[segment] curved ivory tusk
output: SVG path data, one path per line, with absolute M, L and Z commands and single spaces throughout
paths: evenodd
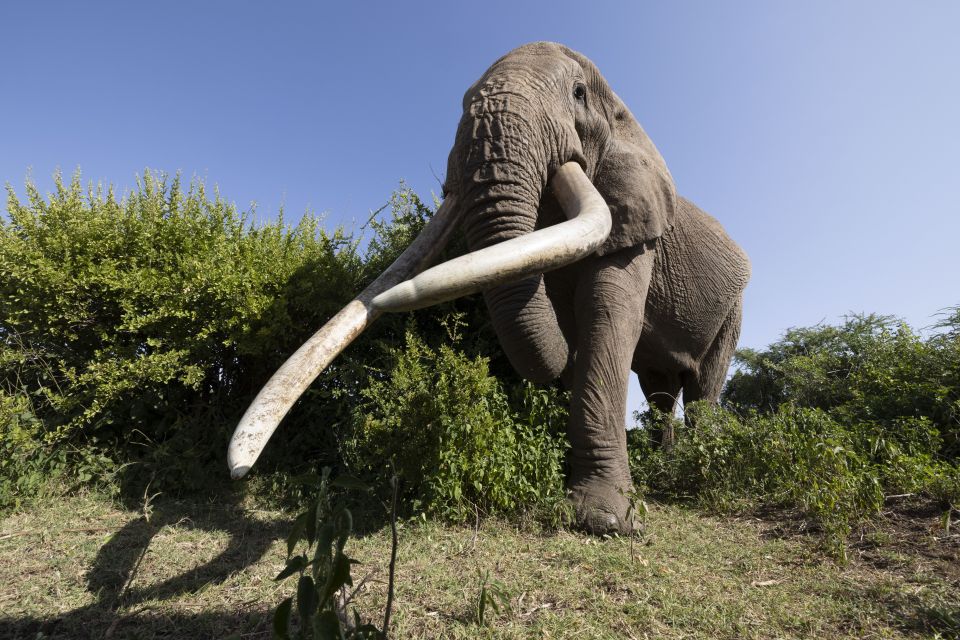
M 370 303 L 375 296 L 417 273 L 444 248 L 461 214 L 452 197 L 448 197 L 414 241 L 376 280 L 333 317 L 288 359 L 263 387 L 245 413 L 232 436 L 228 450 L 228 464 L 233 479 L 241 478 L 249 471 L 282 419 L 300 396 L 333 359 L 383 312 Z
M 442 302 L 555 269 L 582 259 L 596 250 L 606 239 L 611 231 L 612 223 L 609 207 L 576 162 L 568 162 L 556 171 L 550 184 L 568 220 L 564 222 L 469 253 L 433 267 L 373 298 L 373 308 L 384 311 L 407 311 Z

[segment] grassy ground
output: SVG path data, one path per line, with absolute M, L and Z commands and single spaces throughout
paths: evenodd
M 935 514 L 900 510 L 875 529 L 853 539 L 849 563 L 841 566 L 817 550 L 814 538 L 798 535 L 787 520 L 718 518 L 669 505 L 651 505 L 645 538 L 599 540 L 571 533 L 541 534 L 499 522 L 485 522 L 476 530 L 415 521 L 401 527 L 393 637 L 402 638 L 846 638 L 960 637 L 960 539 L 938 528 Z M 184 503 L 158 499 L 145 510 L 129 511 L 95 495 L 62 499 L 0 520 L 0 638 L 269 638 L 271 608 L 294 590 L 294 582 L 274 583 L 271 578 L 282 568 L 290 514 L 247 509 L 221 501 Z M 373 573 L 355 602 L 362 613 L 380 618 L 384 600 L 389 527 L 354 540 L 347 550 L 363 562 L 353 571 L 356 578 Z M 476 605 L 482 582 L 501 593 L 499 613 L 487 608 L 483 625 L 478 625 Z

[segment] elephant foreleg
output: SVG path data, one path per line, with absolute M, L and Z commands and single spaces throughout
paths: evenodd
M 569 488 L 578 523 L 594 533 L 627 532 L 632 530 L 629 512 L 632 483 L 628 465 L 624 419 L 627 387 L 633 353 L 643 326 L 643 314 L 654 258 L 652 246 L 631 249 L 596 259 L 579 280 L 576 295 L 577 354 L 574 367 L 568 437 L 571 443 Z

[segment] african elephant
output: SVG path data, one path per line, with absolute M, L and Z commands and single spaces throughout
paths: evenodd
M 320 371 L 381 312 L 409 310 L 482 290 L 502 347 L 519 374 L 538 383 L 559 377 L 572 393 L 567 433 L 571 446 L 568 486 L 578 526 L 595 533 L 631 531 L 628 495 L 631 489 L 624 421 L 628 375 L 633 369 L 650 404 L 670 412 L 681 392 L 685 401 L 717 400 L 740 332 L 743 291 L 750 276 L 749 260 L 714 219 L 678 195 L 663 158 L 633 116 L 589 59 L 557 43 L 534 43 L 518 47 L 494 63 L 464 95 L 462 115 L 448 162 L 443 204 L 420 235 L 397 261 L 288 360 L 265 386 L 243 418 L 230 444 L 229 462 L 234 478 L 245 474 L 286 412 Z M 423 271 L 459 225 L 465 231 L 470 253 Z

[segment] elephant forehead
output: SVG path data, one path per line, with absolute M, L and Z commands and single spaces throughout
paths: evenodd
M 504 93 L 528 99 L 560 89 L 566 84 L 567 79 L 575 73 L 576 65 L 567 58 L 553 54 L 548 55 L 538 54 L 522 54 L 501 59 L 488 70 L 477 84 L 477 90 L 473 97 L 486 97 Z
M 510 113 L 511 110 L 516 111 L 518 107 L 525 106 L 529 101 L 524 95 L 509 91 L 501 90 L 494 92 L 481 89 L 473 98 L 468 109 L 468 113 L 473 116 L 482 116 L 495 113 Z
M 541 42 L 523 45 L 509 52 L 496 61 L 490 68 L 490 72 L 519 67 L 537 71 L 541 73 L 546 73 L 567 71 L 578 67 L 568 54 L 569 50 L 556 43 Z

